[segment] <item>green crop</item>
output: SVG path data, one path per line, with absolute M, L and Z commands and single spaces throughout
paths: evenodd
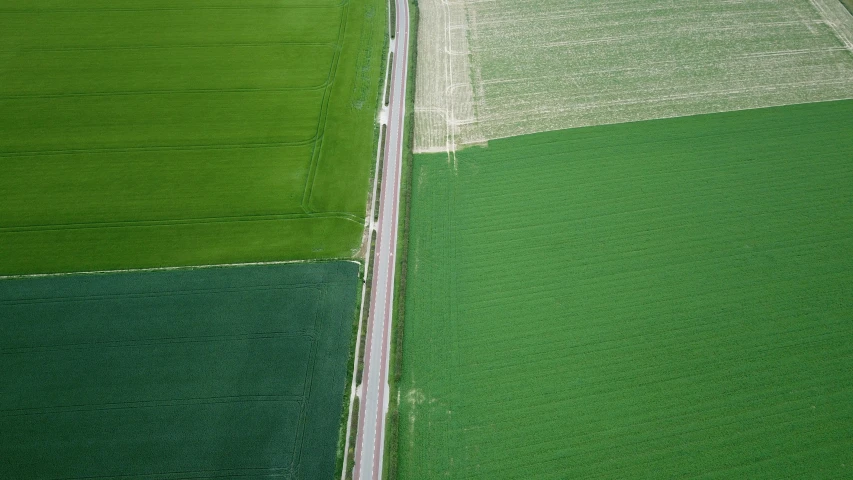
M 0 275 L 342 257 L 349 257 L 359 248 L 365 215 L 368 182 L 375 144 L 374 121 L 380 93 L 380 67 L 386 24 L 384 0 L 253 2 L 143 0 L 126 9 L 102 0 L 37 2 L 16 0 L 3 6 L 0 22 L 0 178 Z
M 399 430 L 400 478 L 415 480 L 435 478 L 519 479 L 642 478 L 849 478 L 853 471 L 849 431 L 853 416 L 853 206 L 853 100 L 566 130 L 491 141 L 487 148 L 472 147 L 457 153 L 455 163 L 442 154 L 415 156 Z
M 0 432 L 0 479 L 83 478 L 278 478 L 329 479 L 333 476 L 349 345 L 358 288 L 358 264 L 336 262 L 65 276 L 0 280 Z

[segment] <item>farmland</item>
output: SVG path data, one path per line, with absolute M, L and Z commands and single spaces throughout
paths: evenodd
M 385 0 L 183 1 L 142 0 L 127 8 L 102 0 L 34 2 L 30 0 L 12 0 L 0 7 L 0 164 L 4 173 L 0 177 L 0 275 L 250 262 L 275 260 L 350 257 L 359 248 L 364 222 L 370 166 L 374 158 L 374 121 L 378 100 L 386 23 Z
M 659 0 L 592 2 L 586 0 L 476 1 L 442 2 L 438 0 L 421 0 L 415 136 L 415 151 L 438 152 L 516 135 L 576 127 L 839 99 L 853 98 L 853 16 L 836 0 L 747 0 L 743 1 Z
M 0 280 L 0 354 L 0 477 L 12 479 L 61 478 L 299 478 L 309 479 L 332 478 L 357 288 L 357 264 L 337 262 L 27 278 Z
M 853 101 L 838 101 L 572 129 L 491 141 L 488 147 L 457 151 L 455 164 L 444 154 L 416 154 L 400 408 L 400 479 L 454 478 L 851 478 L 850 426 L 853 421 L 853 256 L 853 186 Z

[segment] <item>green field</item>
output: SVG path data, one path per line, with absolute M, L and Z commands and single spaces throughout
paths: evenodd
M 853 321 L 853 100 L 566 130 L 500 140 L 458 152 L 455 165 L 441 154 L 415 156 L 400 423 L 400 478 L 556 479 L 577 478 L 763 478 L 853 478 Z
M 349 257 L 359 248 L 363 229 L 369 175 L 374 156 L 374 122 L 378 100 L 386 24 L 385 0 L 254 0 L 250 1 L 142 0 L 126 8 L 104 0 L 10 0 L 0 7 L 0 122 L 0 252 L 0 275 L 337 257 Z
M 132 478 L 139 479 L 237 478 L 329 479 L 333 477 L 350 338 L 356 301 L 358 264 L 335 262 L 32 278 L 0 281 L 0 449 L 0 479 Z

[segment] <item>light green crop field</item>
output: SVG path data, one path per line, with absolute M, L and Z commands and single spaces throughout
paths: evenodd
M 0 450 L 0 479 L 132 478 L 137 479 L 244 478 L 329 479 L 333 478 L 349 347 L 356 302 L 358 265 L 348 262 L 337 262 L 66 276 L 0 280 Z
M 853 477 L 853 321 L 853 100 L 566 130 L 507 139 L 458 152 L 455 166 L 440 154 L 415 156 L 400 423 L 400 478 L 552 479 L 583 478 L 831 479 Z
M 370 167 L 374 159 L 374 129 L 386 24 L 385 0 L 254 0 L 250 1 L 142 0 L 127 8 L 105 0 L 53 1 L 11 0 L 0 6 L 0 197 L 0 275 L 352 256 L 361 244 Z

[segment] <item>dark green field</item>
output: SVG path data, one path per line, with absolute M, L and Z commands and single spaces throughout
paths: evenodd
M 853 133 L 853 100 L 576 129 L 490 141 L 488 148 L 473 147 L 457 153 L 455 164 L 444 155 L 415 155 L 400 414 L 399 477 L 408 480 L 448 478 L 491 479 L 853 479 Z
M 358 265 L 350 262 L 319 263 L 31 278 L 0 281 L 0 470 L 0 479 L 132 478 L 137 479 L 242 478 L 329 479 L 333 477 L 349 345 L 356 299 Z
M 141 0 L 128 7 L 102 0 L 9 0 L 0 5 L 0 198 L 0 275 L 250 262 L 274 260 L 349 257 L 360 247 L 370 170 L 374 157 L 374 122 L 378 100 L 386 23 L 385 0 L 214 0 Z

